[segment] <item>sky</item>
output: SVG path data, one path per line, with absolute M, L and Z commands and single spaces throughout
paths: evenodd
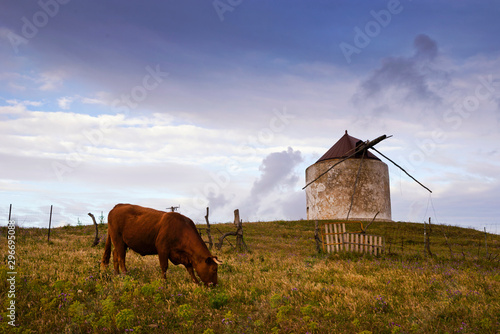
M 203 223 L 208 205 L 211 222 L 232 222 L 234 209 L 239 209 L 243 221 L 292 220 L 306 218 L 305 169 L 316 161 L 348 130 L 350 135 L 366 141 L 384 134 L 393 136 L 376 147 L 433 191 L 431 195 L 392 164 L 381 158 L 389 165 L 393 220 L 421 222 L 431 216 L 436 223 L 499 230 L 500 166 L 500 3 L 496 1 L 317 1 L 281 0 L 113 1 L 42 0 L 38 1 L 3 1 L 0 18 L 0 215 L 7 220 L 10 203 L 19 226 L 47 227 L 49 211 L 53 204 L 53 226 L 92 223 L 86 213 L 105 214 L 117 203 L 133 203 L 161 210 L 174 206 L 197 223 Z

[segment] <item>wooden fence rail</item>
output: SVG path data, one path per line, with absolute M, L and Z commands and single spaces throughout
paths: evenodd
M 346 231 L 346 223 L 328 223 L 324 225 L 324 232 L 322 233 L 323 251 L 330 252 L 346 251 L 366 253 L 370 253 L 375 255 L 379 255 L 384 251 L 385 245 L 384 237 L 380 236 L 370 235 L 363 233 L 363 227 L 361 222 L 355 222 L 361 225 L 361 231 L 349 232 Z

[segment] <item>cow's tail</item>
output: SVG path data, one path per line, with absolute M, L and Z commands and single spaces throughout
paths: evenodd
M 103 268 L 105 268 L 109 265 L 111 253 L 111 238 L 109 229 L 108 227 L 107 240 L 106 238 L 105 248 L 101 264 Z

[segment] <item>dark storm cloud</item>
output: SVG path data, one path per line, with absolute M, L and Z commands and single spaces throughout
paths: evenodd
M 424 34 L 420 34 L 415 38 L 414 43 L 415 52 L 414 59 L 420 59 L 432 61 L 438 54 L 438 50 L 437 43 L 428 36 Z
M 259 169 L 261 172 L 261 176 L 254 183 L 250 195 L 253 199 L 257 199 L 268 194 L 279 186 L 283 187 L 292 186 L 298 181 L 298 177 L 292 172 L 297 164 L 303 161 L 300 151 L 294 151 L 290 146 L 286 151 L 271 153 L 264 159 Z
M 208 205 L 212 210 L 216 210 L 220 208 L 224 208 L 226 205 L 230 203 L 230 200 L 225 197 L 224 194 L 217 194 L 213 192 L 211 192 L 207 195 Z
M 409 57 L 389 57 L 382 60 L 382 65 L 377 69 L 365 80 L 361 83 L 357 93 L 354 97 L 354 102 L 363 102 L 367 100 L 374 99 L 385 93 L 390 89 L 394 89 L 402 94 L 401 100 L 409 102 L 439 102 L 440 98 L 430 87 L 430 81 L 439 71 L 432 68 L 433 63 L 438 55 L 438 47 L 436 42 L 426 35 L 422 34 L 416 37 L 413 44 L 415 50 L 413 55 Z
M 290 146 L 286 151 L 276 152 L 270 154 L 264 158 L 259 169 L 262 173 L 254 182 L 249 195 L 241 206 L 242 212 L 246 212 L 249 217 L 258 217 L 259 212 L 269 210 L 269 204 L 277 210 L 280 211 L 274 204 L 281 205 L 289 202 L 287 198 L 295 195 L 293 188 L 299 179 L 298 175 L 294 171 L 295 167 L 304 160 L 300 151 L 294 151 Z M 279 193 L 277 200 L 272 196 Z

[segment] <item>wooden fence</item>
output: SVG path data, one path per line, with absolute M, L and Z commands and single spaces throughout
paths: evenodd
M 362 222 L 346 222 L 342 223 L 325 223 L 322 235 L 323 251 L 330 253 L 332 252 L 345 251 L 369 253 L 376 255 L 380 254 L 384 251 L 385 241 L 383 237 L 379 236 L 365 234 L 363 231 L 363 227 Z M 346 230 L 346 224 L 359 224 L 361 229 L 360 231 L 348 232 Z

